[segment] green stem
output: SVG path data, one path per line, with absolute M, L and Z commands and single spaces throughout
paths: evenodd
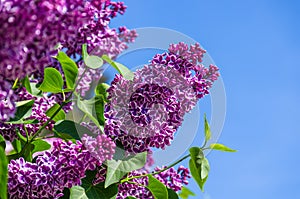
M 29 134 L 25 124 L 23 124 L 23 127 L 26 133 L 26 140 L 28 143 L 29 139 Z
M 128 182 L 133 179 L 145 177 L 149 175 L 155 175 L 163 172 L 175 166 L 176 165 L 189 157 L 190 157 L 190 153 L 189 155 L 187 155 L 178 160 L 167 167 L 163 169 L 156 172 L 151 173 L 137 176 L 133 176 L 129 178 L 126 178 L 122 180 L 121 179 L 121 183 Z
M 200 149 L 203 151 L 208 150 L 212 148 L 209 147 L 204 147 Z

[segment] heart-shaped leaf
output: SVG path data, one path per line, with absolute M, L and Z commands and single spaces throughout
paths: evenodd
M 62 92 L 63 84 L 64 84 L 63 79 L 60 73 L 57 69 L 49 67 L 50 68 L 45 68 L 44 73 L 44 79 L 42 83 L 39 88 L 41 91 L 46 92 L 56 93 L 60 93 Z

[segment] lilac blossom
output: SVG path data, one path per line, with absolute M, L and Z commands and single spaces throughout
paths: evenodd
M 115 144 L 110 138 L 103 134 L 100 134 L 95 137 L 89 136 L 85 134 L 84 134 L 82 138 L 81 137 L 82 142 L 85 147 L 91 154 L 94 157 L 101 163 L 102 163 L 106 160 L 110 160 L 112 159 L 115 152 L 116 145 Z
M 184 114 L 190 111 L 196 104 L 198 100 L 197 96 L 192 86 L 186 77 L 182 76 L 180 72 L 173 68 L 169 68 L 162 64 L 151 63 L 136 71 L 133 81 L 125 80 L 122 76 L 117 75 L 108 91 L 109 95 L 108 98 L 110 101 L 106 107 L 104 116 L 106 118 L 105 133 L 112 138 L 121 142 L 127 151 L 136 153 L 148 150 L 148 148 L 153 147 L 164 149 L 166 146 L 170 145 L 176 131 L 183 121 Z
M 198 99 L 203 97 L 208 94 L 209 94 L 209 90 L 212 86 L 213 82 L 216 81 L 219 76 L 218 68 L 214 65 L 210 65 L 209 68 L 205 68 L 203 64 L 201 64 L 203 56 L 206 51 L 202 49 L 198 43 L 189 47 L 186 43 L 181 42 L 178 44 L 171 44 L 169 48 L 169 52 L 155 55 L 151 62 L 153 64 L 162 64 L 168 67 L 174 68 L 182 75 L 186 78 L 190 85 L 194 90 Z
M 113 59 L 124 50 L 128 47 L 126 43 L 130 43 L 133 42 L 137 35 L 134 30 L 129 30 L 125 27 L 120 27 L 118 30 L 109 28 L 109 24 L 112 18 L 116 17 L 118 13 L 120 14 L 124 14 L 126 7 L 123 2 L 113 2 L 109 1 L 91 1 L 92 8 L 90 9 L 94 11 L 94 20 L 91 20 L 83 26 L 79 28 L 78 33 L 72 40 L 65 41 L 61 44 L 67 48 L 67 55 L 81 54 L 82 48 L 81 50 L 82 44 L 88 44 L 88 53 L 96 55 L 101 56 L 105 54 Z
M 14 79 L 23 77 L 36 71 L 43 71 L 43 68 L 49 64 L 48 56 L 50 56 L 55 45 L 62 41 L 66 41 L 71 40 L 77 35 L 78 29 L 94 18 L 94 12 L 89 8 L 91 7 L 89 2 L 80 0 L 53 0 L 49 1 L 15 0 L 2 0 L 0 3 L 0 22 L 1 26 L 0 35 L 0 66 L 6 78 Z
M 174 54 L 181 57 L 185 59 L 194 65 L 197 65 L 197 63 L 201 63 L 202 61 L 203 56 L 206 52 L 205 50 L 201 48 L 199 43 L 196 43 L 193 45 L 188 46 L 188 45 L 183 42 L 179 42 L 178 44 L 171 44 L 168 49 L 170 53 Z
M 100 166 L 100 164 L 84 147 L 79 141 L 75 144 L 58 140 L 53 143 L 53 148 L 51 152 L 46 152 L 42 155 L 37 157 L 36 163 L 27 162 L 22 158 L 10 162 L 8 166 L 8 193 L 11 198 L 58 198 L 64 195 L 62 192 L 64 188 L 70 188 L 73 186 L 81 184 L 81 179 L 85 177 L 85 170 L 92 170 L 96 169 L 96 166 Z
M 188 183 L 187 179 L 191 177 L 189 174 L 189 170 L 186 168 L 182 166 L 179 166 L 177 170 L 174 168 L 173 167 L 167 170 L 155 175 L 155 177 L 169 188 L 175 191 L 180 191 L 183 185 L 187 185 Z M 161 168 L 157 167 L 156 169 L 155 167 L 155 171 L 159 171 L 167 167 L 163 167 Z
M 34 73 L 42 73 L 44 68 L 52 64 L 50 58 L 55 52 L 54 47 L 59 43 L 67 49 L 68 56 L 76 53 L 81 54 L 81 45 L 87 43 L 90 52 L 97 48 L 102 53 L 106 53 L 114 57 L 118 55 L 123 50 L 127 48 L 126 42 L 132 42 L 136 36 L 135 32 L 123 28 L 119 31 L 109 28 L 110 20 L 115 17 L 117 13 L 124 14 L 126 7 L 122 2 L 115 2 L 99 0 L 88 1 L 82 0 L 53 0 L 49 1 L 43 0 L 39 1 L 25 0 L 1 0 L 0 5 L 0 22 L 1 26 L 0 35 L 0 68 L 5 78 L 12 80 Z
M 93 185 L 96 185 L 100 183 L 105 181 L 106 177 L 107 170 L 106 167 L 104 167 L 103 165 L 97 168 L 97 172 L 95 177 L 92 182 Z
M 105 108 L 104 115 L 106 122 L 104 132 L 113 139 L 120 141 L 127 151 L 136 153 L 146 151 L 152 147 L 164 149 L 166 146 L 170 145 L 176 131 L 181 124 L 183 120 L 184 115 L 192 110 L 200 98 L 209 93 L 209 89 L 212 85 L 219 75 L 217 67 L 211 65 L 208 69 L 201 65 L 202 58 L 205 51 L 201 49 L 199 43 L 189 47 L 183 43 L 170 45 L 169 53 L 158 54 L 153 58 L 149 64 L 140 69 L 135 72 L 133 81 L 126 80 L 121 75 L 117 75 L 108 90 L 109 96 L 108 95 L 109 102 Z

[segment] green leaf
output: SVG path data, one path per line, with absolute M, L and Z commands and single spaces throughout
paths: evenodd
M 54 130 L 58 132 L 59 134 L 57 135 L 64 134 L 68 135 L 72 138 L 77 139 L 75 140 L 80 140 L 82 135 L 85 134 L 89 135 L 93 135 L 93 133 L 87 128 L 73 121 L 68 120 L 64 120 L 64 121 L 56 123 L 54 126 Z
M 23 154 L 24 159 L 27 161 L 32 162 L 32 158 L 33 152 L 32 152 L 34 148 L 34 145 L 30 143 L 31 144 L 27 144 L 30 146 L 26 147 L 26 148 Z
M 6 145 L 6 143 L 4 138 L 1 134 L 0 136 L 0 148 L 3 148 L 5 151 Z
M 179 196 L 183 199 L 188 199 L 189 196 L 196 196 L 195 193 L 194 193 L 189 189 L 186 187 L 182 187 L 182 189 L 180 193 L 179 192 Z
M 39 139 L 40 140 L 36 140 L 31 143 L 35 146 L 34 147 L 32 151 L 32 153 L 43 151 L 47 150 L 51 148 L 51 145 L 47 142 L 43 140 Z
M 8 167 L 8 161 L 4 150 L 1 146 L 0 148 L 0 180 L 0 198 L 3 199 L 7 199 L 7 191 Z
M 94 171 L 88 171 L 86 172 L 86 176 L 83 180 L 82 178 L 82 184 L 81 186 L 85 188 L 87 197 L 91 199 L 110 199 L 117 195 L 118 192 L 118 188 L 117 184 L 110 185 L 109 187 L 105 188 L 103 182 L 96 185 L 93 185 L 93 181 L 97 172 L 96 170 Z
M 73 186 L 70 190 L 70 199 L 88 199 L 87 195 L 86 197 L 85 189 L 83 187 L 79 186 Z
M 103 55 L 102 58 L 105 61 L 115 68 L 125 79 L 129 80 L 133 80 L 134 76 L 134 74 L 125 66 L 121 64 L 110 59 L 107 55 Z
M 116 160 L 122 160 L 124 159 L 126 155 L 126 150 L 125 152 L 124 147 L 120 141 L 116 141 L 116 146 L 114 156 L 113 154 L 113 159 Z
M 211 149 L 227 152 L 236 152 L 237 150 L 232 149 L 222 144 L 216 143 L 212 144 L 210 146 Z
M 101 126 L 98 120 L 97 114 L 96 111 L 96 105 L 98 100 L 102 100 L 97 96 L 93 98 L 88 100 L 83 100 L 79 99 L 77 100 L 77 104 L 78 108 L 88 116 L 98 127 L 102 132 L 103 130 L 103 126 Z M 99 108 L 98 111 L 100 111 Z
M 204 157 L 203 150 L 202 152 L 201 148 L 197 147 L 191 147 L 189 150 L 191 157 L 196 162 L 200 164 L 201 164 L 201 161 Z
M 42 83 L 39 88 L 41 91 L 46 92 L 56 93 L 60 93 L 62 92 L 63 84 L 64 84 L 63 79 L 59 71 L 54 68 L 52 68 L 48 67 L 50 68 L 45 68 L 44 73 L 44 79 Z
M 58 112 L 54 117 L 52 120 L 56 122 L 62 120 L 64 120 L 66 117 L 66 115 L 63 109 L 59 108 L 62 107 L 58 104 L 54 104 L 53 106 L 46 111 L 46 115 L 51 118 L 55 113 L 57 110 Z
M 120 179 L 124 177 L 127 173 L 133 171 L 133 170 L 137 170 L 141 168 L 145 165 L 147 156 L 147 152 L 142 152 L 144 153 L 139 153 L 133 156 L 131 156 L 123 160 L 108 160 L 107 163 L 107 171 L 105 183 L 105 187 L 107 187 L 112 184 L 120 181 Z
M 12 86 L 12 90 L 13 89 L 19 88 L 19 78 L 16 78 Z
M 105 122 L 104 113 L 104 107 L 105 103 L 104 96 L 100 95 L 99 95 L 95 97 L 95 112 L 96 112 L 95 114 L 100 125 L 103 126 L 104 126 Z
M 41 98 L 42 91 L 40 91 L 37 87 L 38 83 L 36 83 L 30 82 L 30 85 L 32 92 L 31 94 L 35 96 L 40 96 Z
M 94 69 L 98 69 L 99 68 L 103 65 L 103 61 L 100 57 L 92 55 L 90 56 L 86 56 L 84 60 L 84 62 L 88 68 Z
M 132 196 L 128 196 L 128 197 L 125 198 L 128 199 L 138 199 Z
M 147 187 L 154 197 L 156 199 L 168 199 L 168 192 L 166 186 L 161 182 L 157 179 L 151 175 L 148 175 L 148 185 Z
M 63 52 L 61 50 L 56 57 L 57 59 L 60 63 L 62 67 L 66 81 L 67 88 L 73 89 L 76 82 L 76 80 L 78 73 L 78 68 L 75 62 Z
M 206 117 L 206 113 L 204 117 L 205 129 L 205 142 L 206 142 L 211 139 L 211 133 L 209 124 Z
M 201 179 L 205 179 L 208 175 L 210 168 L 208 160 L 205 158 L 203 158 L 201 162 Z
M 104 83 L 100 83 L 100 85 L 99 83 L 95 89 L 95 94 L 99 96 L 100 95 L 102 95 L 104 98 L 106 102 L 107 100 L 108 95 L 107 90 L 110 86 L 108 84 Z
M 192 176 L 197 183 L 201 190 L 204 191 L 204 185 L 206 181 L 208 176 L 206 178 L 202 179 L 201 178 L 201 173 L 200 166 L 195 163 L 192 159 L 190 159 L 189 164 L 189 168 Z
M 100 183 L 95 186 L 91 186 L 91 187 L 86 193 L 89 198 L 94 199 L 98 198 L 105 199 L 110 199 L 114 197 L 118 192 L 118 186 L 116 184 L 110 185 L 111 186 L 105 188 L 104 185 L 104 183 Z
M 195 180 L 202 191 L 208 175 L 206 175 L 206 171 L 203 171 L 203 175 L 202 174 L 202 166 L 204 157 L 205 158 L 203 153 L 201 149 L 197 147 L 192 147 L 191 149 L 190 147 L 190 152 L 191 158 L 189 162 L 189 166 L 191 174 L 194 179 Z M 206 170 L 207 167 L 205 167 L 208 165 L 203 166 Z M 202 178 L 202 176 L 206 176 L 205 178 Z
M 70 197 L 70 189 L 68 188 L 64 188 L 63 193 L 64 195 L 58 199 L 69 199 Z
M 178 199 L 179 198 L 176 192 L 172 189 L 167 188 L 168 194 L 168 199 Z
M 16 153 L 19 153 L 22 149 L 21 141 L 17 139 L 14 139 L 12 143 L 11 141 L 11 143 Z
M 32 94 L 32 91 L 29 78 L 28 77 L 27 75 L 23 80 L 23 84 L 27 91 L 31 94 Z
M 11 119 L 8 123 L 21 120 L 24 118 L 26 118 L 30 116 L 32 111 L 32 107 L 34 103 L 34 100 L 24 100 L 26 101 L 22 101 L 16 102 L 16 104 L 17 110 L 15 114 L 15 117 Z

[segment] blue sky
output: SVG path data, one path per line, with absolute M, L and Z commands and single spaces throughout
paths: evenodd
M 299 107 L 300 97 L 300 38 L 300 2 L 295 0 L 218 0 L 202 1 L 204 0 L 182 1 L 161 0 L 143 1 L 124 0 L 128 8 L 124 16 L 115 19 L 111 26 L 125 25 L 130 28 L 153 27 L 159 27 L 173 29 L 189 36 L 200 43 L 206 49 L 220 69 L 226 90 L 227 102 L 226 121 L 219 141 L 240 151 L 236 153 L 213 152 L 208 155 L 211 165 L 211 172 L 205 188 L 205 192 L 201 193 L 192 181 L 189 188 L 198 194 L 195 198 L 214 199 L 251 199 L 256 198 L 263 199 L 300 198 L 300 172 L 299 168 L 300 160 L 299 156 L 300 126 Z M 146 50 L 131 60 L 127 60 L 127 64 L 132 65 L 146 63 L 155 52 L 150 50 Z M 194 145 L 199 144 L 200 134 L 195 140 Z M 201 105 L 209 105 L 209 97 Z M 200 107 L 202 116 L 207 107 Z M 201 125 L 198 133 L 202 133 Z

